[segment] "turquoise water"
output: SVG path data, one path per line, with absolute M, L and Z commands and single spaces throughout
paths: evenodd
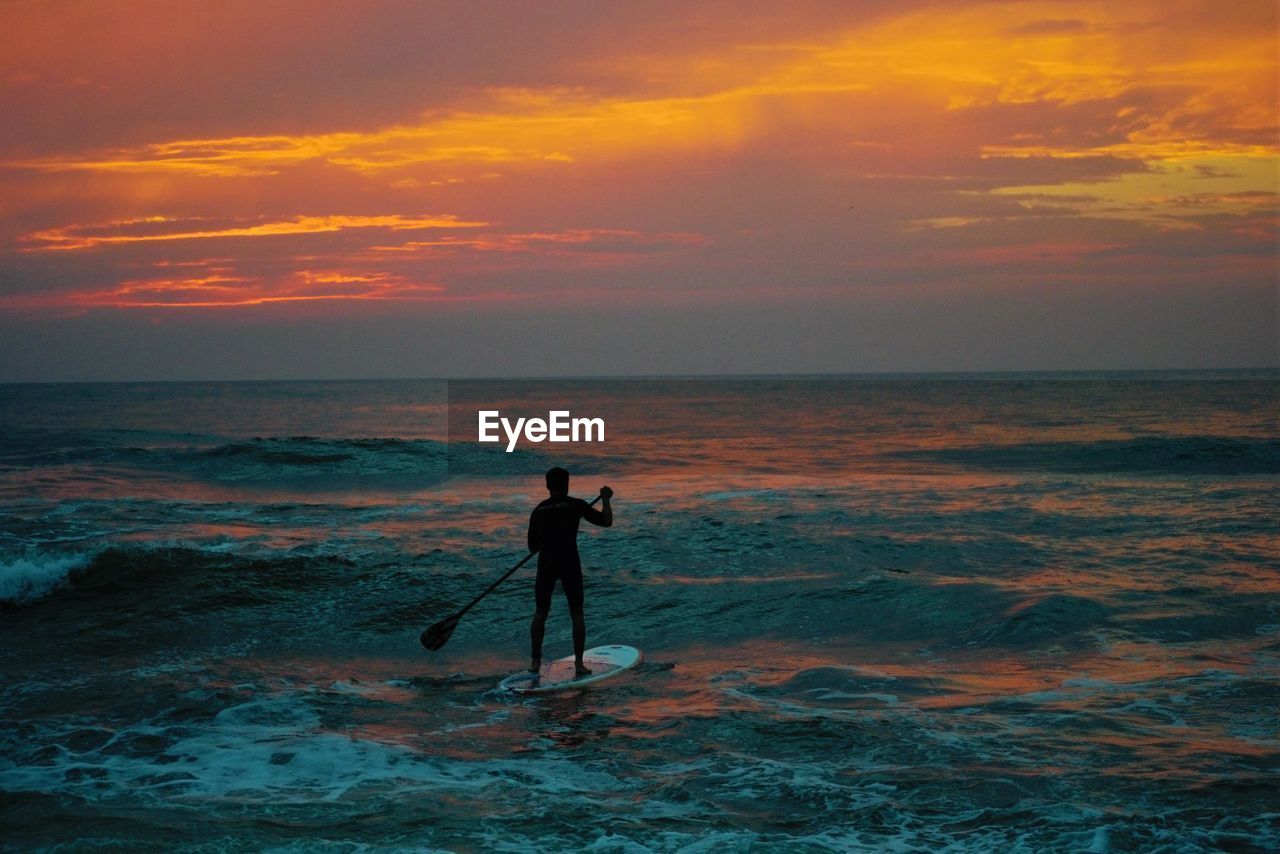
M 137 384 L 0 386 L 0 616 L 9 642 L 0 653 L 0 821 L 6 846 L 118 845 L 133 850 L 789 850 L 1273 850 L 1280 847 L 1280 525 L 1280 379 L 1275 372 L 453 384 L 422 382 Z M 539 473 L 558 461 L 570 465 L 577 495 L 614 487 L 616 527 L 582 532 L 589 643 L 630 643 L 646 650 L 643 666 L 585 692 L 516 700 L 492 689 L 526 660 L 533 573 L 520 573 L 467 615 L 443 651 L 424 652 L 417 633 L 467 601 L 521 557 L 527 512 L 544 494 Z M 494 399 L 512 407 L 551 393 L 570 399 L 576 412 L 608 414 L 609 442 L 562 452 L 544 444 L 499 457 L 447 442 L 449 402 Z M 569 653 L 568 617 L 557 598 L 547 630 L 547 655 Z

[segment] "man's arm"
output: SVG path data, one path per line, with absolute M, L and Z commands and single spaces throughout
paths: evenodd
M 537 528 L 536 521 L 536 510 L 531 513 L 527 537 L 529 552 L 540 551 L 540 537 Z
M 611 527 L 613 519 L 610 500 L 614 492 L 607 486 L 603 486 L 600 491 L 601 503 L 601 510 L 588 506 L 584 507 L 583 518 L 593 524 L 604 527 Z

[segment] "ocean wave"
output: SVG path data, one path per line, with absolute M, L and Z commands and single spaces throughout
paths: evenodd
M 448 473 L 448 459 L 445 443 L 431 440 L 408 440 L 389 438 L 347 438 L 329 439 L 307 436 L 296 436 L 284 438 L 257 438 L 247 441 L 230 443 L 181 455 L 177 462 L 195 473 L 215 480 L 241 482 L 264 482 L 322 480 L 329 482 L 362 482 L 406 478 L 442 479 Z
M 1092 630 L 1106 626 L 1112 613 L 1104 604 L 1088 597 L 1057 593 L 1045 595 L 1020 603 L 1009 610 L 986 635 L 986 641 L 993 645 L 1032 646 L 1046 642 L 1063 643 L 1070 641 L 1083 641 Z
M 211 445 L 209 437 L 113 431 L 59 431 L 0 429 L 0 468 L 29 469 L 62 466 L 117 467 L 247 485 L 284 483 L 292 485 L 351 486 L 392 481 L 435 482 L 448 476 L 448 446 L 442 441 L 387 438 L 321 438 L 310 436 L 267 437 Z
M 64 554 L 49 554 L 31 553 L 17 557 L 0 559 L 0 606 L 19 606 L 31 603 L 43 598 L 71 581 L 72 577 L 89 565 L 92 556 L 78 553 Z
M 1280 440 L 1254 437 L 1196 436 L 1172 437 L 1153 437 L 1085 442 L 1036 442 L 1016 444 L 997 444 L 937 449 L 915 449 L 892 452 L 890 456 L 902 460 L 929 462 L 971 468 L 1006 470 L 1036 470 L 1079 473 L 1137 473 L 1215 475 L 1280 474 Z
M 429 485 L 455 474 L 498 476 L 539 474 L 552 465 L 566 463 L 562 457 L 520 448 L 511 453 L 472 442 L 448 442 L 430 439 L 294 436 L 253 438 L 220 443 L 211 437 L 134 431 L 70 431 L 0 428 L 0 470 L 49 468 L 67 466 L 122 468 L 246 486 L 283 485 L 306 488 L 343 488 L 376 485 Z M 589 461 L 577 461 L 576 469 L 591 468 Z
M 92 553 L 34 554 L 0 561 L 0 609 L 12 610 L 54 599 L 70 606 L 75 600 L 85 600 L 97 609 L 104 597 L 123 596 L 112 612 L 135 617 L 156 612 L 205 613 L 221 609 L 279 603 L 301 592 L 345 582 L 352 562 L 338 555 L 306 556 L 284 554 L 272 557 L 232 554 L 222 549 L 168 544 L 111 545 Z
M 423 439 L 411 440 L 392 438 L 324 438 L 309 436 L 259 438 L 224 444 L 180 456 L 177 464 L 208 479 L 245 483 L 316 482 L 327 484 L 351 483 L 432 482 L 457 474 L 496 476 L 538 474 L 565 460 L 534 450 L 518 449 L 510 453 L 471 442 L 454 442 Z
M 46 793 L 87 800 L 109 799 L 142 806 L 181 804 L 242 810 L 320 807 L 339 814 L 423 796 L 434 799 L 444 792 L 449 800 L 485 797 L 510 805 L 532 796 L 547 804 L 571 804 L 585 798 L 626 797 L 639 783 L 607 768 L 585 768 L 554 755 L 480 758 L 464 763 L 395 740 L 330 729 L 325 719 L 334 713 L 314 697 L 288 693 L 273 696 L 246 686 L 240 690 L 251 695 L 229 705 L 225 693 L 191 690 L 180 701 L 199 715 L 199 724 L 162 715 L 130 727 L 112 728 L 55 720 L 24 740 L 0 736 L 0 788 L 15 793 Z

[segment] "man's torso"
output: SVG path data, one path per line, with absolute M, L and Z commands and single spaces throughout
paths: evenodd
M 569 569 L 580 569 L 580 559 L 577 548 L 577 535 L 584 508 L 588 505 L 584 500 L 564 495 L 550 497 L 539 504 L 533 512 L 531 523 L 536 529 L 539 546 L 538 568 Z

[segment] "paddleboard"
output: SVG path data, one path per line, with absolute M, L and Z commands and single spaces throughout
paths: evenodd
M 544 665 L 539 673 L 522 672 L 506 677 L 499 685 L 500 690 L 523 694 L 534 694 L 549 693 L 583 687 L 617 675 L 641 662 L 642 652 L 630 646 L 616 645 L 593 647 L 584 652 L 584 664 L 594 672 L 582 677 L 575 676 L 574 657 L 570 655 Z

